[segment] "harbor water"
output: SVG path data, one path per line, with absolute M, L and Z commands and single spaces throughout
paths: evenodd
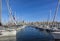
M 54 41 L 54 40 L 53 36 L 49 33 L 45 31 L 42 29 L 38 29 L 33 26 L 27 26 L 24 28 L 18 32 L 17 32 L 16 36 L 16 40 L 19 41 Z

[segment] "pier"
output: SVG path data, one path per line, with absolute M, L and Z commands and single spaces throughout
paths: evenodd
M 16 36 L 12 35 L 10 36 L 4 36 L 0 37 L 0 41 L 16 41 Z

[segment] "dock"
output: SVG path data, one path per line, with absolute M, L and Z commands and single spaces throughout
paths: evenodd
M 0 37 L 0 41 L 16 41 L 16 35 L 12 35 L 8 36 L 4 36 Z

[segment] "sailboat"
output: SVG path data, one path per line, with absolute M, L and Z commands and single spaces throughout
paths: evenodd
M 55 15 L 54 15 L 52 24 L 51 31 L 52 29 L 51 33 L 55 39 L 56 40 L 60 40 L 60 29 L 57 28 L 59 27 L 53 27 L 55 21 L 58 11 L 60 3 L 60 0 L 58 0 L 58 3 L 56 8 Z
M 2 0 L 0 0 L 0 37 L 9 36 L 16 36 L 16 30 L 14 29 L 10 29 L 9 26 L 3 25 L 1 22 L 1 16 L 2 12 L 1 14 L 2 10 Z M 6 0 L 9 13 L 11 17 L 13 17 L 11 13 L 13 12 L 10 11 L 11 7 L 10 9 L 8 1 L 10 0 Z

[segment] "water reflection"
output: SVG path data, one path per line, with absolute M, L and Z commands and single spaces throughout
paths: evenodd
M 44 31 L 41 31 L 35 28 L 33 27 L 35 26 L 26 26 L 26 27 L 18 32 L 17 32 L 16 36 L 16 40 L 19 41 L 53 41 L 53 39 L 54 39 L 52 35 Z

